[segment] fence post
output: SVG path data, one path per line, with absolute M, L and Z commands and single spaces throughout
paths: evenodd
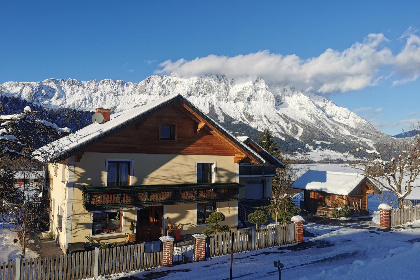
M 390 216 L 392 207 L 388 205 L 383 203 L 384 204 L 380 204 L 378 208 L 380 211 L 380 228 L 390 229 L 391 227 L 391 220 Z
M 195 234 L 191 235 L 193 236 L 195 240 L 194 243 L 194 262 L 202 261 L 206 260 L 206 240 L 207 236 L 203 234 Z
M 172 266 L 173 260 L 173 246 L 174 238 L 170 236 L 163 236 L 159 238 L 162 241 L 163 245 L 163 249 L 162 266 Z
M 20 280 L 21 276 L 22 259 L 21 257 L 20 257 L 15 260 L 15 275 L 14 279 L 16 280 Z
M 252 251 L 256 250 L 256 229 L 253 227 L 251 227 L 251 238 L 252 246 L 251 244 Z
M 304 241 L 304 231 L 303 222 L 305 221 L 301 216 L 297 215 L 292 217 L 291 220 L 295 225 L 295 241 L 298 243 L 300 243 Z
M 100 252 L 99 248 L 96 247 L 94 251 L 94 269 L 93 267 L 94 273 L 94 279 L 98 279 L 99 275 L 99 252 Z

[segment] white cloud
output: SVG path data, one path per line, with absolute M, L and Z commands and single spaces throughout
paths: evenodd
M 395 61 L 394 66 L 397 72 L 402 78 L 393 82 L 394 85 L 403 84 L 408 82 L 417 80 L 420 75 L 420 37 L 413 34 L 409 34 L 411 35 L 407 35 L 406 44 L 402 51 L 395 57 Z
M 394 75 L 398 75 L 398 80 L 394 81 L 394 85 L 415 80 L 420 76 L 420 38 L 413 33 L 417 31 L 410 27 L 402 38 L 407 40 L 405 46 L 399 54 L 393 55 L 390 49 L 384 45 L 389 41 L 383 34 L 369 34 L 362 42 L 358 42 L 343 51 L 328 49 L 317 57 L 303 59 L 295 55 L 285 55 L 271 53 L 267 50 L 232 57 L 211 55 L 189 61 L 182 58 L 176 61 L 167 60 L 158 66 L 162 67 L 154 72 L 158 74 L 170 74 L 183 77 L 197 76 L 209 74 L 227 75 L 234 78 L 243 76 L 262 77 L 269 85 L 284 84 L 291 85 L 299 89 L 309 90 L 324 94 L 359 90 L 370 86 L 374 86 L 384 79 L 388 79 Z M 387 69 L 394 69 L 392 73 L 385 73 L 386 77 L 382 77 L 384 71 L 392 71 Z
M 149 65 L 151 65 L 157 62 L 156 60 L 145 60 L 145 63 Z
M 386 130 L 390 130 L 394 132 L 393 135 L 396 134 L 403 133 L 401 132 L 417 129 L 420 127 L 420 119 L 411 119 L 401 120 L 393 122 L 388 122 L 380 121 L 376 119 L 372 119 L 368 120 L 374 127 L 383 131 Z
M 375 108 L 377 109 L 370 107 L 362 107 L 360 108 L 354 109 L 354 113 L 355 112 L 364 118 L 368 120 L 372 118 L 382 112 L 383 109 L 381 108 Z

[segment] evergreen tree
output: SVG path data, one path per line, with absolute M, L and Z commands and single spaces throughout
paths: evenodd
M 258 140 L 258 144 L 268 152 L 274 156 L 278 158 L 280 156 L 279 151 L 279 145 L 275 138 L 275 137 L 272 136 L 271 132 L 267 129 L 265 129 L 263 133 L 259 136 Z
M 230 230 L 229 226 L 225 225 L 220 225 L 219 223 L 225 220 L 225 216 L 223 213 L 219 212 L 214 212 L 210 214 L 208 219 L 207 220 L 210 224 L 203 232 L 203 234 L 207 235 L 207 236 L 225 232 L 229 232 Z
M 270 131 L 267 128 L 260 136 L 258 141 L 259 145 L 269 152 L 283 163 L 284 168 L 277 168 L 276 174 L 273 178 L 272 189 L 272 196 L 270 199 L 271 204 L 263 208 L 272 215 L 277 224 L 279 221 L 283 223 L 290 221 L 290 218 L 298 212 L 299 208 L 294 205 L 290 197 L 295 193 L 291 188 L 292 183 L 297 179 L 296 172 L 292 167 L 289 159 L 281 154 L 278 148 L 278 142 L 276 142 Z
M 248 215 L 248 221 L 256 225 L 256 229 L 258 229 L 258 226 L 262 224 L 264 224 L 268 222 L 268 219 L 266 213 L 262 210 L 257 210 Z

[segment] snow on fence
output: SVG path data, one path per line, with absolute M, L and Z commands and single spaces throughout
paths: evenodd
M 270 226 L 256 230 L 252 228 L 239 229 L 238 231 L 230 233 L 223 233 L 209 237 L 208 246 L 210 257 L 225 255 L 230 253 L 230 249 L 232 245 L 232 234 L 233 236 L 233 249 L 234 253 L 242 252 L 283 245 L 295 243 L 295 224 L 284 224 L 286 225 Z
M 416 220 L 420 219 L 420 205 L 419 205 L 412 207 L 408 208 L 394 209 L 391 210 L 391 226 L 395 226 L 402 225 L 408 222 L 412 222 Z
M 27 259 L 19 259 L 0 264 L 0 280 L 16 280 L 20 279 L 31 280 L 42 280 L 53 279 L 57 280 L 72 279 L 83 279 L 103 275 L 103 276 L 118 273 L 139 270 L 145 270 L 161 266 L 162 252 L 146 253 L 144 243 L 142 244 L 130 245 L 92 251 L 88 251 L 47 258 Z

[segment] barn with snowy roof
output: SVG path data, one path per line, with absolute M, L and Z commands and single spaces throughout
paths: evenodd
M 356 173 L 350 173 L 313 170 L 309 170 L 299 178 L 292 186 L 292 188 L 304 190 L 305 209 L 311 213 L 315 213 L 319 215 L 330 215 L 334 208 L 343 207 L 347 207 L 355 212 L 362 213 L 368 211 L 368 195 L 375 193 L 381 193 L 381 190 L 374 185 L 366 176 Z

